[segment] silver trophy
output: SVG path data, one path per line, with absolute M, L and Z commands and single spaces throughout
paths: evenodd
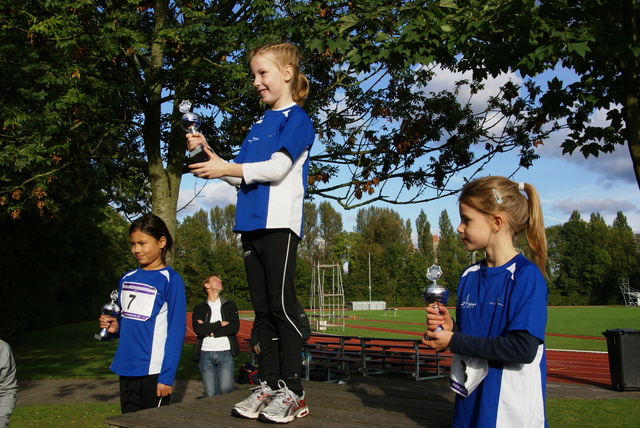
M 112 316 L 114 317 L 120 314 L 121 310 L 116 301 L 118 298 L 118 290 L 113 290 L 110 296 L 111 302 L 105 304 L 102 308 L 102 314 Z M 109 341 L 111 338 L 107 330 L 107 328 L 103 328 L 99 333 L 94 335 L 94 339 L 102 341 Z
M 192 106 L 191 102 L 185 100 L 180 103 L 179 109 L 182 114 L 183 113 L 180 124 L 183 130 L 189 133 L 197 132 L 201 124 L 200 116 L 190 111 Z
M 437 284 L 437 280 L 441 277 L 442 273 L 440 266 L 433 264 L 427 271 L 427 278 L 433 282 L 422 290 L 422 297 L 424 302 L 428 305 L 433 305 L 433 309 L 438 309 L 438 303 L 446 305 L 449 297 L 449 290 L 442 286 Z M 444 329 L 441 325 L 436 328 L 436 332 Z M 428 341 L 431 338 L 425 337 Z
M 200 116 L 190 111 L 192 106 L 191 102 L 185 100 L 180 103 L 179 109 L 183 114 L 180 123 L 182 129 L 189 133 L 194 133 L 199 130 L 201 123 Z M 208 161 L 209 157 L 205 151 L 203 146 L 200 145 L 189 153 L 189 164 L 204 162 Z

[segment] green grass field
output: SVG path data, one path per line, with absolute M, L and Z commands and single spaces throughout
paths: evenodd
M 18 370 L 18 379 L 93 379 L 116 378 L 109 368 L 117 342 L 98 342 L 93 339 L 93 334 L 97 332 L 97 321 L 60 326 L 44 331 L 29 333 L 21 344 L 13 348 Z M 640 308 L 612 307 L 553 307 L 548 309 L 547 347 L 554 349 L 565 349 L 606 351 L 606 343 L 602 334 L 606 329 L 627 328 L 640 330 Z M 571 428 L 621 426 L 634 426 L 640 418 L 640 407 L 637 400 L 620 398 L 615 400 L 548 400 L 548 417 L 550 426 Z M 100 427 L 104 418 L 113 413 L 119 414 L 119 406 L 107 404 L 89 405 L 42 405 L 16 408 L 11 420 L 10 428 L 65 427 Z M 415 337 L 424 331 L 424 309 L 398 310 L 394 317 L 393 311 L 346 311 L 345 330 L 327 330 L 331 333 L 372 337 Z M 185 344 L 178 374 L 179 379 L 199 379 L 199 372 L 196 364 L 190 360 L 194 345 Z M 582 336 L 597 339 L 571 338 L 550 334 Z M 246 355 L 238 355 L 236 361 L 237 366 L 246 360 Z M 366 330 L 355 326 L 393 330 L 389 331 Z
M 640 330 L 640 308 L 618 307 L 552 307 L 548 308 L 548 319 L 546 344 L 549 349 L 596 351 L 606 352 L 606 342 L 602 333 L 608 329 L 625 328 Z M 414 309 L 408 310 L 400 309 L 396 312 L 379 310 L 365 311 L 345 311 L 345 330 L 330 329 L 325 332 L 358 336 L 415 338 L 418 333 L 424 333 L 425 315 L 424 309 Z M 394 332 L 367 331 L 355 327 L 360 326 L 397 330 Z M 557 336 L 553 335 L 584 336 L 590 339 Z M 416 334 L 404 334 L 399 332 L 415 332 Z M 455 319 L 455 309 L 451 312 Z

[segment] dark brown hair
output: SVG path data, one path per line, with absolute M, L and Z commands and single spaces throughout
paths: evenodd
M 161 257 L 164 264 L 166 264 L 166 256 L 173 246 L 173 240 L 167 227 L 163 220 L 155 214 L 148 213 L 133 221 L 129 229 L 130 236 L 134 231 L 139 230 L 144 233 L 153 237 L 159 241 L 162 237 L 166 237 L 166 244 L 161 251 Z

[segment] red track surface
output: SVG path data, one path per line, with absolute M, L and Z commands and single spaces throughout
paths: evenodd
M 554 382 L 583 384 L 609 388 L 611 384 L 609 367 L 608 354 L 603 352 L 564 351 L 560 350 L 547 350 L 547 382 Z M 249 352 L 249 345 L 247 340 L 250 336 L 253 322 L 241 319 L 238 336 L 242 352 Z M 421 336 L 416 332 L 360 326 L 350 324 L 350 328 L 358 328 L 369 330 L 389 331 L 404 334 Z M 191 313 L 187 313 L 187 334 L 184 342 L 195 343 L 196 336 L 191 329 Z M 603 338 L 589 338 L 596 340 L 606 340 Z
M 592 385 L 601 387 L 610 388 L 611 383 L 608 354 L 603 352 L 590 352 L 547 350 L 547 381 L 551 382 L 574 383 Z

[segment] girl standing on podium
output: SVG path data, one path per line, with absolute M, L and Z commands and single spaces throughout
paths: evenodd
M 190 165 L 191 172 L 202 178 L 220 178 L 239 187 L 234 231 L 241 234 L 247 278 L 253 308 L 255 312 L 254 326 L 260 343 L 259 364 L 260 386 L 247 398 L 233 407 L 232 412 L 235 416 L 279 423 L 288 423 L 309 413 L 301 380 L 301 348 L 310 335 L 309 321 L 295 293 L 296 256 L 298 243 L 302 236 L 304 199 L 307 187 L 310 150 L 315 138 L 312 122 L 301 106 L 309 92 L 309 82 L 300 69 L 300 56 L 296 47 L 288 43 L 276 43 L 255 48 L 250 55 L 250 67 L 254 88 L 263 103 L 271 107 L 252 127 L 233 163 L 226 162 L 215 154 L 200 133 L 187 134 L 189 151 L 203 145 L 210 157 L 209 161 Z

